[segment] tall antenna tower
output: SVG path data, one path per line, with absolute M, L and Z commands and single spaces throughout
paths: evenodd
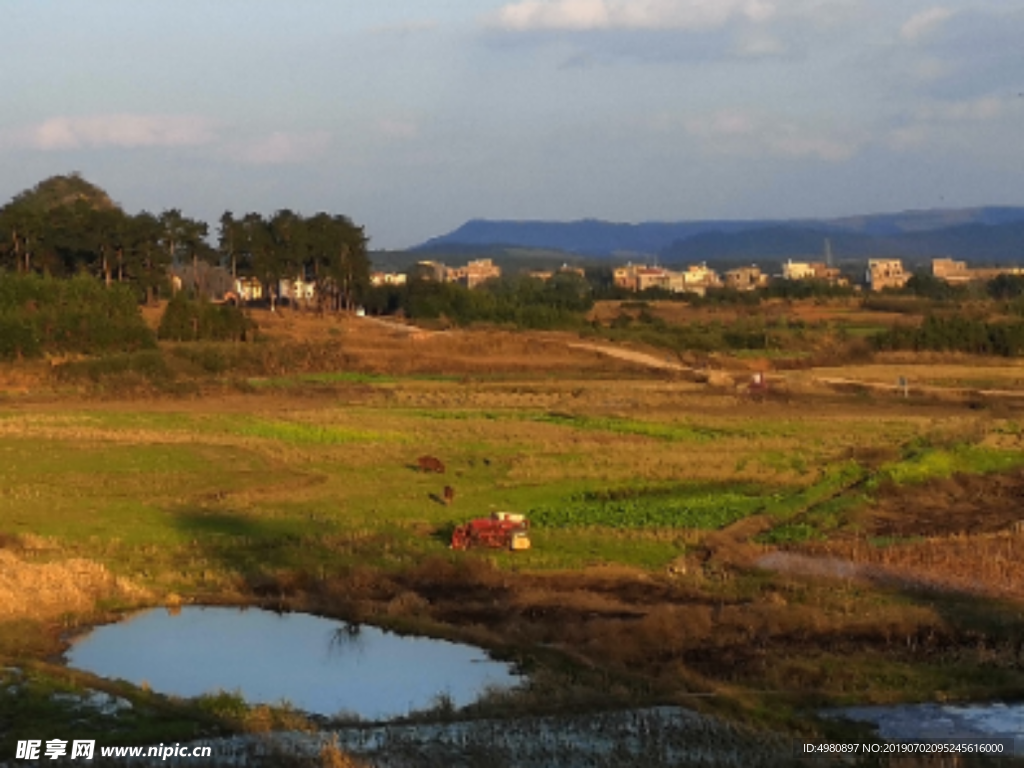
M 830 270 L 833 266 L 833 259 L 831 243 L 830 239 L 826 238 L 824 242 L 824 246 L 826 265 Z

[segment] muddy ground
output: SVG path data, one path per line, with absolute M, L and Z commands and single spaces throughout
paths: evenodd
M 889 485 L 881 490 L 877 501 L 859 520 L 866 534 L 883 537 L 933 537 L 986 534 L 1015 531 L 1017 527 L 1024 528 L 1024 470 L 1002 475 L 971 475 L 957 474 L 950 478 L 936 479 L 924 484 L 904 486 Z

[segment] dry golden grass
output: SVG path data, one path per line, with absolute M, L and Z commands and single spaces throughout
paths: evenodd
M 852 365 L 816 368 L 811 371 L 815 376 L 826 378 L 844 378 L 889 384 L 895 384 L 901 376 L 906 377 L 912 386 L 922 384 L 939 386 L 962 387 L 1024 388 L 1024 361 L 1012 360 L 982 360 L 962 357 L 962 362 L 952 362 L 947 358 L 942 363 L 931 363 L 919 356 L 904 356 L 904 361 L 894 360 L 880 356 L 879 362 L 868 365 Z
M 148 599 L 151 594 L 123 578 L 114 576 L 103 566 L 88 560 L 76 559 L 40 564 L 29 563 L 8 551 L 0 550 L 0 619 L 7 620 L 22 618 L 45 619 L 73 612 L 89 613 L 94 609 L 98 600 L 112 598 L 136 602 Z
M 365 768 L 366 764 L 341 751 L 335 744 L 327 744 L 322 749 L 320 755 L 320 765 L 324 768 Z
M 783 300 L 771 300 L 756 306 L 723 305 L 719 306 L 693 307 L 680 302 L 664 301 L 647 302 L 648 312 L 672 324 L 719 322 L 728 323 L 744 317 L 798 319 L 808 323 L 829 322 L 841 322 L 853 325 L 871 325 L 918 324 L 920 318 L 900 313 L 868 311 L 860 308 L 858 299 L 839 299 L 824 303 L 811 300 L 787 302 Z M 636 314 L 637 310 L 629 307 L 637 303 L 633 301 L 599 301 L 591 313 L 591 318 L 609 322 L 623 312 Z
M 860 569 L 859 573 L 877 579 L 920 588 L 957 591 L 1002 598 L 1024 600 L 1024 532 L 1007 532 L 992 534 L 937 537 L 880 547 L 862 541 L 830 543 L 823 549 L 831 555 L 859 565 L 878 566 L 872 570 Z

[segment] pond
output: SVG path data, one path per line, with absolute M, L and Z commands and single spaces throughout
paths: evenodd
M 240 693 L 247 702 L 274 704 L 284 700 L 302 711 L 320 715 L 355 714 L 366 720 L 385 720 L 433 705 L 440 694 L 448 697 L 458 708 L 474 702 L 487 688 L 512 688 L 521 680 L 508 664 L 492 661 L 482 649 L 438 640 L 396 635 L 382 630 L 304 614 L 282 614 L 256 609 L 185 607 L 179 611 L 158 609 L 136 614 L 118 623 L 99 627 L 75 640 L 67 655 L 68 665 L 103 677 L 126 680 L 164 694 L 192 697 L 221 690 Z

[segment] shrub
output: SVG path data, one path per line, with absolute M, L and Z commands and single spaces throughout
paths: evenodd
M 158 350 L 146 350 L 133 353 L 112 354 L 93 359 L 66 363 L 57 367 L 56 374 L 59 380 L 70 381 L 85 379 L 96 382 L 128 375 L 155 383 L 173 380 L 175 376 Z
M 195 341 L 202 340 L 225 341 L 243 341 L 255 329 L 255 325 L 240 308 L 227 304 L 219 305 L 200 300 L 189 299 L 184 293 L 178 293 L 168 304 L 160 323 L 158 333 L 159 339 L 178 341 Z
M 26 318 L 20 316 L 16 313 L 8 311 L 0 314 L 0 358 L 7 359 L 22 357 L 35 357 L 41 353 L 41 346 L 37 331 L 31 322 Z
M 131 288 L 121 285 L 107 286 L 84 274 L 67 280 L 57 280 L 31 275 L 0 274 L 0 358 L 32 357 L 47 353 L 81 353 L 126 352 L 155 347 L 155 339 L 143 320 Z

